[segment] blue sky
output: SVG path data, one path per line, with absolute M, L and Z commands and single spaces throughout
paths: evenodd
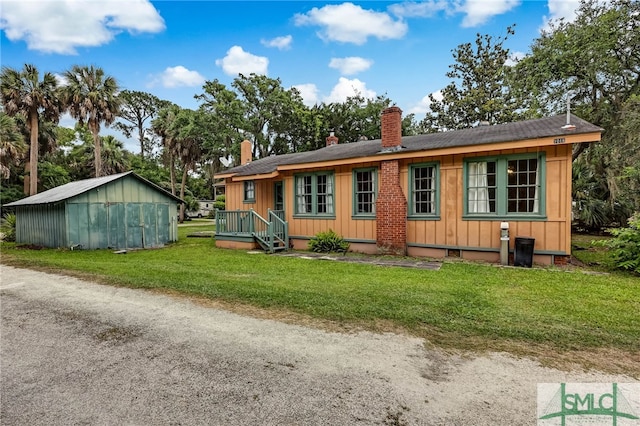
M 444 76 L 453 60 L 451 52 L 459 44 L 474 41 L 477 33 L 504 36 L 507 26 L 514 24 L 516 33 L 505 44 L 517 58 L 524 55 L 551 18 L 573 19 L 578 0 L 474 0 L 407 2 L 211 1 L 82 0 L 0 0 L 1 65 L 20 69 L 26 63 L 35 64 L 41 72 L 61 73 L 73 65 L 97 65 L 116 78 L 122 89 L 145 91 L 189 109 L 198 107 L 194 94 L 201 94 L 204 81 L 217 79 L 228 86 L 238 74 L 257 73 L 280 79 L 285 88 L 295 86 L 300 90 L 306 103 L 342 101 L 357 91 L 366 96 L 386 95 L 407 114 L 414 113 L 420 120 L 428 108 L 427 96 L 440 90 L 450 81 Z M 60 124 L 72 126 L 74 122 L 67 117 Z M 136 152 L 135 143 L 126 146 Z

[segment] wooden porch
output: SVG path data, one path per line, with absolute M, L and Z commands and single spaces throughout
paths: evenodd
M 247 245 L 256 244 L 267 252 L 273 253 L 289 249 L 288 223 L 284 219 L 284 210 L 278 210 L 276 211 L 268 209 L 265 219 L 252 209 L 251 210 L 217 211 L 215 220 L 216 228 L 216 241 L 228 241 L 249 244 Z

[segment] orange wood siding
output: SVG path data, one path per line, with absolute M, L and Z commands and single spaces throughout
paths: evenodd
M 502 220 L 463 220 L 464 206 L 464 187 L 463 164 L 464 158 L 512 154 L 545 152 L 546 199 L 545 204 L 547 221 L 509 221 L 512 249 L 515 236 L 535 237 L 535 250 L 569 254 L 571 247 L 571 144 L 528 148 L 491 149 L 499 146 L 485 146 L 486 151 L 469 154 L 458 153 L 450 155 L 428 156 L 401 160 L 400 183 L 405 196 L 409 197 L 409 166 L 414 163 L 439 162 L 440 178 L 440 218 L 436 220 L 407 220 L 407 243 L 432 247 L 500 249 L 500 224 Z M 226 178 L 226 210 L 247 210 L 252 208 L 261 215 L 265 215 L 268 208 L 274 208 L 273 186 L 275 181 L 283 180 L 286 218 L 289 223 L 289 235 L 296 237 L 311 237 L 322 231 L 333 230 L 345 238 L 360 241 L 376 241 L 376 219 L 356 219 L 352 218 L 353 188 L 352 177 L 354 168 L 380 167 L 378 162 L 371 162 L 348 165 L 335 165 L 323 168 L 304 169 L 304 173 L 330 171 L 334 173 L 334 200 L 335 218 L 295 218 L 294 170 L 281 171 L 276 179 L 255 179 L 256 203 L 243 203 L 243 182 L 234 181 L 230 178 Z
M 274 185 L 274 180 L 255 180 L 255 202 L 244 202 L 244 182 L 234 182 L 227 178 L 226 187 L 225 210 L 248 210 L 252 209 L 265 218 L 268 208 L 273 209 L 274 197 L 273 189 Z
M 464 201 L 463 160 L 471 156 L 454 155 L 436 158 L 440 163 L 440 220 L 432 221 L 408 220 L 408 244 L 469 248 L 500 249 L 500 224 L 503 220 L 463 220 Z M 561 145 L 536 149 L 518 150 L 506 150 L 476 153 L 472 156 L 500 155 L 538 152 L 543 150 L 546 154 L 546 221 L 508 221 L 510 225 L 511 248 L 516 236 L 535 237 L 535 250 L 570 253 L 571 223 L 571 145 Z M 408 161 L 405 168 L 406 176 L 409 164 L 435 160 L 431 158 Z
M 352 174 L 353 168 L 348 166 L 342 166 L 332 169 L 320 169 L 305 170 L 306 174 L 321 171 L 332 171 L 334 175 L 334 202 L 335 218 L 294 218 L 295 209 L 294 174 L 288 171 L 284 176 L 285 184 L 285 204 L 286 216 L 289 223 L 289 234 L 293 236 L 300 236 L 311 237 L 319 233 L 330 229 L 347 239 L 375 241 L 376 235 L 375 217 L 368 219 L 352 219 L 352 201 L 353 197 Z M 373 163 L 363 163 L 354 167 L 358 168 L 378 167 Z

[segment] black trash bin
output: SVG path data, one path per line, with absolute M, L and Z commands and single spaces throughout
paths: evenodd
M 528 237 L 515 237 L 514 264 L 515 266 L 532 267 L 535 239 Z

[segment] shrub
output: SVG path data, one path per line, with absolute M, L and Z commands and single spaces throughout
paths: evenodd
M 214 204 L 214 208 L 218 210 L 225 210 L 225 195 L 218 195 L 215 200 Z
M 9 242 L 15 242 L 16 238 L 16 215 L 12 213 L 9 213 L 4 215 L 0 221 L 0 232 L 3 236 L 2 240 Z
M 198 212 L 200 209 L 200 205 L 197 199 L 190 195 L 185 195 L 184 199 L 185 203 L 185 212 L 192 212 L 190 213 Z
M 628 270 L 640 275 L 640 212 L 637 212 L 629 218 L 628 222 L 629 226 L 624 228 L 616 228 L 608 230 L 613 238 L 603 243 L 611 250 L 611 254 L 617 268 Z
M 23 191 L 23 187 L 20 185 L 9 185 L 4 180 L 0 186 L 0 205 L 4 206 L 4 205 L 21 199 L 26 197 Z
M 349 247 L 349 243 L 347 242 L 340 236 L 332 230 L 324 232 L 320 232 L 311 238 L 309 245 L 310 250 L 314 252 L 324 253 L 337 252 L 346 252 Z

